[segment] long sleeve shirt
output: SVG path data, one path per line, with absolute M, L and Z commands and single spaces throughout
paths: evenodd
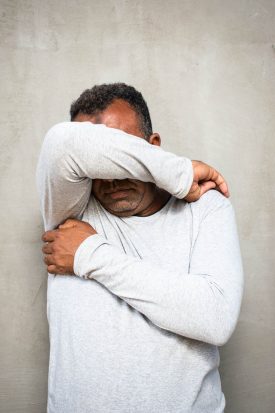
M 191 160 L 178 156 L 121 131 L 88 122 L 64 122 L 53 127 L 45 136 L 37 169 L 37 183 L 45 229 L 52 229 L 69 217 L 76 217 L 90 223 L 98 232 L 81 243 L 75 255 L 74 270 L 78 277 L 48 275 L 48 315 L 51 345 L 49 379 L 48 413 L 107 413 L 111 412 L 128 413 L 184 413 L 222 413 L 225 403 L 218 372 L 219 360 L 218 347 L 227 341 L 235 328 L 240 308 L 243 286 L 242 266 L 234 212 L 230 201 L 215 190 L 209 191 L 196 202 L 188 204 L 183 199 L 189 191 L 193 177 Z M 171 193 L 171 197 L 163 208 L 148 217 L 133 216 L 121 218 L 110 213 L 91 195 L 92 179 L 119 179 L 132 178 L 147 182 L 151 182 Z

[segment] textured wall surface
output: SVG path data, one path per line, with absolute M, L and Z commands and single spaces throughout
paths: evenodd
M 77 0 L 21 0 L 1 0 L 1 119 L 0 183 L 1 191 L 1 237 L 0 272 L 1 280 L 0 413 L 46 413 L 46 399 L 48 350 L 48 332 L 46 316 L 46 275 L 40 250 L 42 228 L 34 177 L 37 159 L 44 133 L 52 124 L 68 119 L 69 104 L 83 89 L 102 82 L 124 81 L 135 86 L 142 91 L 150 107 L 155 131 L 161 132 L 164 148 L 194 159 L 201 159 L 218 167 L 228 179 L 237 216 L 246 277 L 246 289 L 238 328 L 229 342 L 221 351 L 221 371 L 228 413 L 273 413 L 275 404 L 275 299 L 274 225 L 275 73 L 275 2 L 271 0 L 146 0 Z

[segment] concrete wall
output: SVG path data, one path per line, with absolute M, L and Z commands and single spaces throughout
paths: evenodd
M 274 327 L 275 311 L 274 212 L 275 50 L 275 2 L 271 0 L 136 0 L 77 1 L 1 0 L 1 73 L 2 87 L 0 112 L 2 117 L 0 162 L 1 208 L 1 328 L 0 413 L 45 413 L 48 353 L 46 310 L 46 274 L 42 261 L 40 236 L 42 229 L 34 178 L 37 159 L 44 133 L 54 123 L 68 119 L 69 104 L 83 89 L 102 82 L 123 81 L 134 85 L 143 92 L 151 110 L 155 130 L 161 133 L 165 148 L 192 158 L 207 161 L 221 170 L 229 181 L 238 220 L 246 277 L 246 290 L 239 325 L 231 340 L 222 350 L 221 370 L 224 390 L 227 400 L 227 413 L 273 413 L 275 402 Z

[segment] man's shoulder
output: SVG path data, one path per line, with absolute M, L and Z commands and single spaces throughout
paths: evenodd
M 210 189 L 200 197 L 201 198 L 197 201 L 196 202 L 203 204 L 208 204 L 223 205 L 227 205 L 231 204 L 230 200 L 226 197 L 219 191 L 215 189 Z
M 192 210 L 198 212 L 201 216 L 205 216 L 209 214 L 214 213 L 219 210 L 221 209 L 225 209 L 229 208 L 233 210 L 233 207 L 231 201 L 217 190 L 213 189 L 211 189 L 201 196 L 200 199 L 192 203 L 190 203 L 190 208 L 191 206 Z

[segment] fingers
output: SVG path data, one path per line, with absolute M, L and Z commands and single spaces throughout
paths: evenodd
M 53 264 L 51 264 L 47 266 L 47 272 L 51 274 L 60 275 L 68 275 L 72 276 L 76 274 L 72 273 L 70 273 L 66 271 L 64 267 L 57 266 Z
M 219 188 L 222 193 L 227 197 L 231 196 L 230 195 L 229 189 L 227 184 L 225 181 L 219 185 Z
M 47 272 L 53 274 L 59 274 L 57 267 L 54 265 L 50 265 L 48 266 L 47 267 Z
M 210 178 L 209 176 L 210 180 L 214 182 L 221 193 L 228 197 L 230 196 L 228 186 L 223 176 L 217 171 L 213 168 L 209 168 L 211 169 Z
M 188 202 L 193 202 L 197 200 L 206 192 L 211 189 L 214 189 L 216 186 L 215 182 L 209 181 L 205 181 L 207 182 L 195 183 L 193 184 L 189 193 L 187 197 L 185 197 L 185 200 Z
M 206 192 L 211 189 L 217 188 L 216 187 L 216 183 L 212 181 L 206 181 L 208 182 L 204 182 L 199 185 L 200 187 L 200 196 L 201 196 Z
M 184 199 L 188 202 L 193 202 L 199 199 L 200 197 L 200 193 L 201 191 L 199 186 L 197 182 L 193 182 L 193 183 L 188 194 Z
M 51 231 L 47 231 L 43 233 L 42 238 L 41 236 L 42 241 L 46 242 L 50 242 L 55 240 L 57 230 L 53 230 Z
M 224 196 L 229 197 L 229 194 L 228 187 L 223 177 L 218 172 L 214 170 L 215 171 L 211 171 L 211 175 L 209 175 L 202 181 L 197 182 L 193 182 L 193 183 L 190 190 L 188 194 L 184 199 L 188 202 L 192 202 L 196 201 L 205 193 L 211 189 L 216 189 L 221 192 Z
M 47 272 L 55 274 L 63 275 L 66 274 L 65 270 L 63 267 L 56 265 L 55 260 L 54 260 L 52 255 L 45 255 L 44 257 L 44 261 L 47 266 Z
M 59 230 L 60 229 L 75 227 L 79 221 L 74 219 L 67 219 L 64 223 L 58 226 L 58 229 L 53 230 L 44 232 L 41 238 L 43 242 L 49 242 L 54 241 Z
M 50 265 L 55 264 L 55 261 L 52 254 L 47 254 L 43 257 L 45 258 L 43 259 L 45 264 Z
M 66 266 L 60 265 L 57 264 L 57 260 L 56 256 L 52 253 L 48 254 L 45 254 L 43 260 L 47 267 L 47 272 L 52 274 L 65 275 L 73 275 L 72 272 L 68 272 L 68 270 Z
M 52 245 L 52 243 L 45 243 L 42 248 L 42 252 L 45 254 L 52 254 L 53 250 Z
M 65 228 L 75 227 L 79 221 L 74 219 L 67 219 L 64 223 L 58 226 L 58 228 L 64 229 Z
M 216 170 L 212 167 L 200 161 L 194 161 L 196 160 L 192 161 L 192 162 L 194 173 L 194 182 L 198 183 L 201 187 L 203 185 L 202 189 L 205 192 L 209 189 L 214 188 L 211 186 L 206 189 L 208 187 L 203 184 L 204 184 L 211 181 L 215 183 L 215 187 L 225 196 L 228 197 L 230 196 L 228 186 L 223 176 Z

